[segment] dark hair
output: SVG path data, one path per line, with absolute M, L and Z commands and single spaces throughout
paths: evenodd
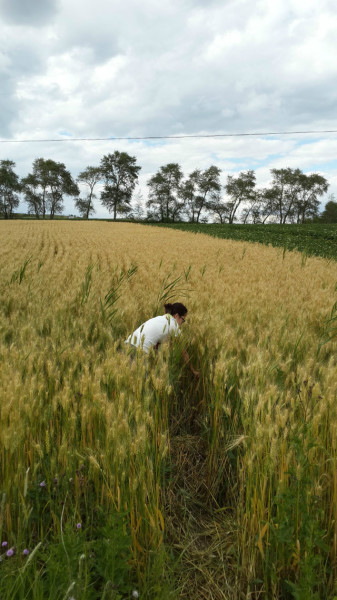
M 186 315 L 188 311 L 187 308 L 181 303 L 177 302 L 172 304 L 168 303 L 164 305 L 166 315 L 167 314 L 171 314 L 173 317 L 176 313 L 177 314 L 181 317 Z

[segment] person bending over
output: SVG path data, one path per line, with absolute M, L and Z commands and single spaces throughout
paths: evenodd
M 125 340 L 125 344 L 129 344 L 132 348 L 141 348 L 144 352 L 148 354 L 151 348 L 158 350 L 159 346 L 173 337 L 177 337 L 181 332 L 180 327 L 185 321 L 188 310 L 182 303 L 177 302 L 172 304 L 168 303 L 164 305 L 165 310 L 165 314 L 150 319 L 141 325 Z M 189 355 L 184 348 L 182 355 L 184 361 L 189 367 L 194 376 L 199 377 L 199 373 L 193 367 L 189 361 Z

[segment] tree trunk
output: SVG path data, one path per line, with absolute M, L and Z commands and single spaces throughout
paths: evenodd
M 45 203 L 45 190 L 43 191 L 42 202 L 42 211 L 43 219 L 45 219 L 46 208 Z
M 92 192 L 92 190 L 89 195 L 88 206 L 86 215 L 86 219 L 90 218 L 89 217 L 90 210 L 91 206 Z

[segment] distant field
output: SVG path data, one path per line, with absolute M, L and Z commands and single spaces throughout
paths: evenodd
M 278 225 L 278 224 L 263 225 L 223 224 L 202 224 L 181 223 L 177 224 L 157 224 L 161 226 L 184 230 L 195 233 L 201 233 L 221 238 L 252 242 L 256 242 L 277 247 L 282 247 L 288 250 L 298 250 L 309 255 L 314 255 L 337 260 L 337 224 Z

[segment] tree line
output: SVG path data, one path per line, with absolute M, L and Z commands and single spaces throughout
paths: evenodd
M 192 223 L 207 222 L 209 218 L 214 221 L 231 224 L 239 220 L 244 223 L 264 223 L 271 221 L 281 223 L 302 223 L 314 220 L 337 223 L 337 202 L 331 197 L 323 212 L 319 214 L 320 199 L 328 190 L 329 182 L 318 173 L 306 174 L 298 168 L 271 169 L 271 184 L 266 188 L 256 187 L 256 176 L 253 170 L 243 171 L 236 175 L 228 175 L 224 185 L 220 183 L 221 170 L 213 165 L 204 170 L 198 168 L 185 177 L 179 163 L 169 163 L 161 167 L 147 182 L 148 192 L 145 215 L 140 194 L 136 197 L 135 205 L 131 204 L 141 168 L 134 157 L 125 152 L 116 152 L 102 156 L 99 166 L 88 166 L 74 179 L 64 164 L 50 159 L 38 158 L 34 160 L 31 172 L 21 180 L 15 172 L 15 163 L 10 160 L 0 160 L 0 215 L 6 219 L 12 218 L 22 196 L 27 205 L 28 213 L 39 219 L 53 218 L 64 211 L 64 200 L 66 196 L 73 198 L 76 208 L 82 217 L 87 219 L 95 213 L 94 201 L 97 197 L 96 186 L 101 183 L 100 202 L 117 220 L 117 216 L 165 222 L 187 220 Z M 79 185 L 86 190 L 81 197 Z

